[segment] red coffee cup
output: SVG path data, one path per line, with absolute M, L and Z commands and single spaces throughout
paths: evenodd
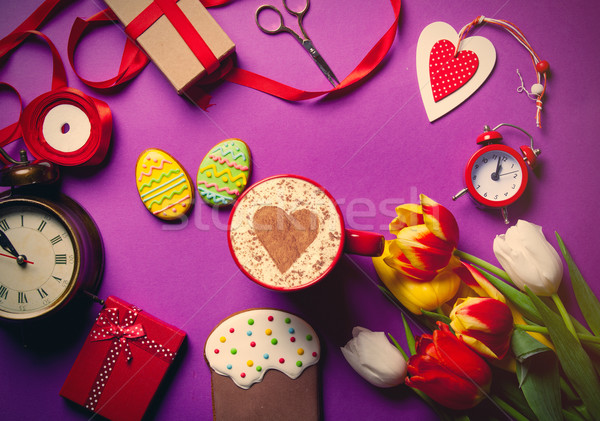
M 228 225 L 228 243 L 233 259 L 245 275 L 258 284 L 270 289 L 281 291 L 291 291 L 303 289 L 318 282 L 330 273 L 343 252 L 368 256 L 380 256 L 384 249 L 384 237 L 379 234 L 345 228 L 342 214 L 336 202 L 329 192 L 316 182 L 304 177 L 293 175 L 277 175 L 262 180 L 249 187 L 238 199 L 231 212 Z

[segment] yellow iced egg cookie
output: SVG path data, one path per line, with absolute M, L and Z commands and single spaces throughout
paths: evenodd
M 136 166 L 136 183 L 139 195 L 146 208 L 155 216 L 164 220 L 175 220 L 180 218 L 192 208 L 194 190 L 190 177 L 178 161 L 165 152 L 157 149 L 147 149 L 139 156 Z

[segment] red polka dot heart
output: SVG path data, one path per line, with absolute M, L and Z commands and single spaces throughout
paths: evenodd
M 443 39 L 435 43 L 430 54 L 429 67 L 431 86 L 435 102 L 439 101 L 457 90 L 470 80 L 477 70 L 479 62 L 477 55 L 473 52 L 469 50 L 461 50 L 455 58 L 455 46 L 451 41 Z

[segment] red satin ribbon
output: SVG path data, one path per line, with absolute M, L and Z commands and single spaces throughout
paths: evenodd
M 208 85 L 220 80 L 225 80 L 255 89 L 289 101 L 300 101 L 318 97 L 334 92 L 343 92 L 371 73 L 381 62 L 389 50 L 396 36 L 401 7 L 401 0 L 390 0 L 395 16 L 392 25 L 352 72 L 334 89 L 322 91 L 305 91 L 286 85 L 263 76 L 234 66 L 231 57 L 219 66 L 209 63 L 209 69 L 215 70 L 194 87 L 195 92 L 185 93 L 204 110 L 210 106 L 210 95 L 203 91 L 201 85 Z M 74 66 L 74 56 L 76 47 L 81 36 L 94 26 L 117 19 L 108 9 L 85 20 L 77 18 L 74 24 L 69 38 L 68 53 L 70 63 L 78 77 L 89 86 L 100 89 L 107 89 L 124 83 L 136 76 L 148 63 L 148 59 L 131 40 L 127 39 L 117 76 L 104 81 L 90 81 L 80 77 Z M 18 28 L 28 28 L 32 25 L 38 26 L 46 20 L 48 14 L 69 0 L 46 0 L 30 18 Z M 154 0 L 158 4 L 167 8 L 171 16 L 177 16 L 172 22 L 180 32 L 187 34 L 189 29 L 189 22 L 180 12 L 172 0 Z M 232 0 L 200 0 L 205 7 L 212 7 L 224 5 Z M 139 35 L 142 28 L 149 23 L 145 22 L 144 25 L 130 28 L 131 35 Z M 188 34 L 189 38 L 197 36 Z M 2 49 L 0 45 L 0 57 Z
M 343 92 L 371 73 L 381 62 L 391 47 L 395 38 L 399 21 L 401 6 L 401 0 L 390 0 L 394 13 L 394 20 L 392 25 L 352 72 L 336 87 L 330 90 L 320 91 L 305 91 L 281 83 L 263 76 L 234 66 L 230 56 L 216 71 L 205 78 L 190 92 L 186 92 L 187 96 L 204 109 L 210 106 L 210 95 L 203 91 L 201 86 L 209 85 L 219 80 L 224 80 L 255 89 L 288 101 L 300 101 L 314 98 L 334 92 Z M 134 62 L 134 54 L 130 50 L 132 45 L 126 44 L 121 63 L 119 75 L 106 81 L 90 83 L 82 78 L 83 82 L 98 88 L 108 88 L 123 83 L 132 77 L 126 78 L 122 74 L 137 74 L 148 62 Z M 98 20 L 96 16 L 85 20 L 78 18 L 73 27 L 69 41 L 68 53 L 71 64 L 76 72 L 73 63 L 74 52 L 80 37 L 88 28 Z M 134 38 L 140 35 L 157 17 L 155 8 L 153 13 L 147 12 L 147 16 L 139 18 L 140 20 L 126 30 Z M 221 6 L 231 0 L 200 0 L 205 7 Z M 174 0 L 154 0 L 171 4 Z M 181 22 L 171 22 L 180 26 Z
M 41 95 L 28 104 L 22 112 L 18 122 L 0 130 L 0 147 L 5 145 L 21 137 L 29 150 L 36 158 L 50 161 L 57 164 L 66 166 L 87 165 L 98 165 L 104 158 L 109 148 L 112 129 L 112 115 L 107 104 L 100 100 L 91 97 L 78 90 L 67 87 L 66 74 L 60 55 L 51 40 L 43 34 L 33 29 L 29 29 L 21 32 L 14 31 L 0 42 L 0 58 L 14 49 L 30 35 L 35 35 L 43 39 L 48 45 L 52 53 L 53 66 L 51 91 Z M 43 134 L 44 121 L 50 111 L 55 107 L 62 104 L 68 104 L 79 108 L 90 121 L 91 129 L 89 136 L 81 147 L 74 151 L 67 152 L 56 148 L 49 144 Z M 37 19 L 28 18 L 27 23 L 31 25 L 44 21 L 37 15 Z M 11 89 L 18 95 L 22 106 L 22 101 L 16 89 L 5 83 L 1 84 Z M 48 8 L 39 7 L 37 11 L 41 10 L 48 13 Z M 56 5 L 56 0 L 52 0 L 51 4 Z

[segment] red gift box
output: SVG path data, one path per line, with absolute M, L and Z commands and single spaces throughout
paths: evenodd
M 166 372 L 172 363 L 186 336 L 184 332 L 129 304 L 115 297 L 109 297 L 98 317 L 63 385 L 60 395 L 111 420 L 138 420 L 142 418 Z

